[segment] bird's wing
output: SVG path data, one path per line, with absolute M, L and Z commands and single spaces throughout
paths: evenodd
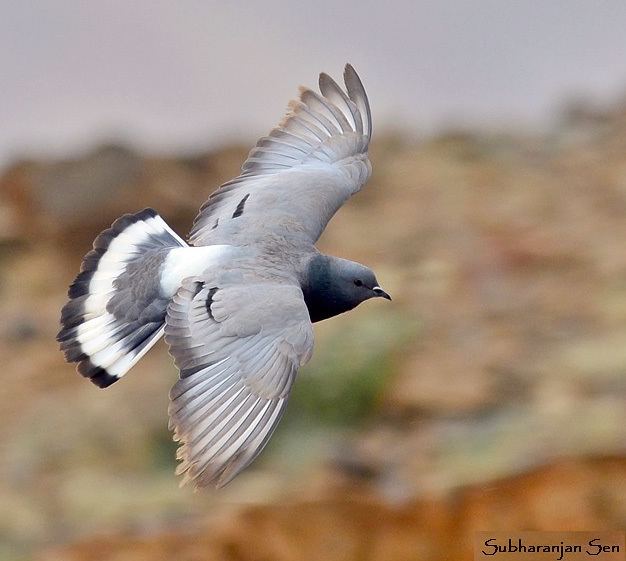
M 313 330 L 300 288 L 296 286 L 272 283 L 223 285 L 205 277 L 192 277 L 185 281 L 168 306 L 165 331 L 165 339 L 180 371 L 180 378 L 171 390 L 169 412 L 174 438 L 181 443 L 177 456 L 182 463 L 178 465 L 177 474 L 184 474 L 183 484 L 191 480 L 197 488 L 209 485 L 223 486 L 253 461 L 268 441 L 283 413 L 298 368 L 310 359 L 313 346 Z
M 216 190 L 204 204 L 195 220 L 190 236 L 190 243 L 194 245 L 206 245 L 217 243 L 222 239 L 247 242 L 261 240 L 264 236 L 281 235 L 300 236 L 306 242 L 315 242 L 339 207 L 366 182 L 371 172 L 367 151 L 372 132 L 371 115 L 368 100 L 361 81 L 352 66 L 347 65 L 344 72 L 345 92 L 334 80 L 324 73 L 319 76 L 320 94 L 302 87 L 299 99 L 290 102 L 289 111 L 281 123 L 266 136 L 259 140 L 242 166 L 242 173 Z

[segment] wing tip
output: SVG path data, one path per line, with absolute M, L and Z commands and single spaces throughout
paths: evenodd
M 343 75 L 345 85 L 349 96 L 352 101 L 357 104 L 362 114 L 364 125 L 368 129 L 364 132 L 371 140 L 372 127 L 371 111 L 367 94 L 359 75 L 351 63 L 346 63 Z

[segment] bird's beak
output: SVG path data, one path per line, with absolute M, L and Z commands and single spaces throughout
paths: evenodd
M 377 297 L 381 297 L 386 299 L 390 301 L 392 300 L 391 296 L 378 286 L 376 286 L 372 289 L 376 296 Z

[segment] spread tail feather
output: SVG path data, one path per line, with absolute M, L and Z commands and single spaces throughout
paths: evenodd
M 127 214 L 118 219 L 95 239 L 92 250 L 84 257 L 80 272 L 69 288 L 68 295 L 70 299 L 62 309 L 60 330 L 57 339 L 67 361 L 77 363 L 77 371 L 101 388 L 107 387 L 124 375 L 162 336 L 167 300 L 159 295 L 159 267 L 170 249 L 187 245 L 154 210 L 149 208 L 134 214 Z

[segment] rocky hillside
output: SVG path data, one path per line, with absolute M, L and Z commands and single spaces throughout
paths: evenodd
M 576 109 L 545 136 L 451 132 L 416 143 L 393 137 L 377 138 L 372 150 L 374 178 L 333 220 L 321 243 L 323 250 L 370 264 L 395 300 L 368 302 L 350 314 L 318 325 L 316 356 L 299 378 L 286 417 L 268 448 L 254 466 L 223 491 L 196 494 L 178 489 L 174 474 L 174 448 L 167 430 L 167 393 L 176 375 L 163 345 L 156 348 L 122 382 L 103 392 L 91 386 L 64 363 L 54 340 L 65 292 L 94 236 L 120 214 L 152 205 L 182 234 L 189 228 L 196 210 L 211 190 L 236 173 L 246 151 L 238 147 L 172 158 L 144 156 L 122 146 L 108 146 L 68 161 L 17 161 L 0 176 L 0 358 L 4 364 L 0 416 L 0 559 L 165 559 L 209 561 L 215 559 L 469 559 L 468 541 L 474 529 L 587 528 L 624 527 L 626 514 L 626 108 L 603 113 Z

